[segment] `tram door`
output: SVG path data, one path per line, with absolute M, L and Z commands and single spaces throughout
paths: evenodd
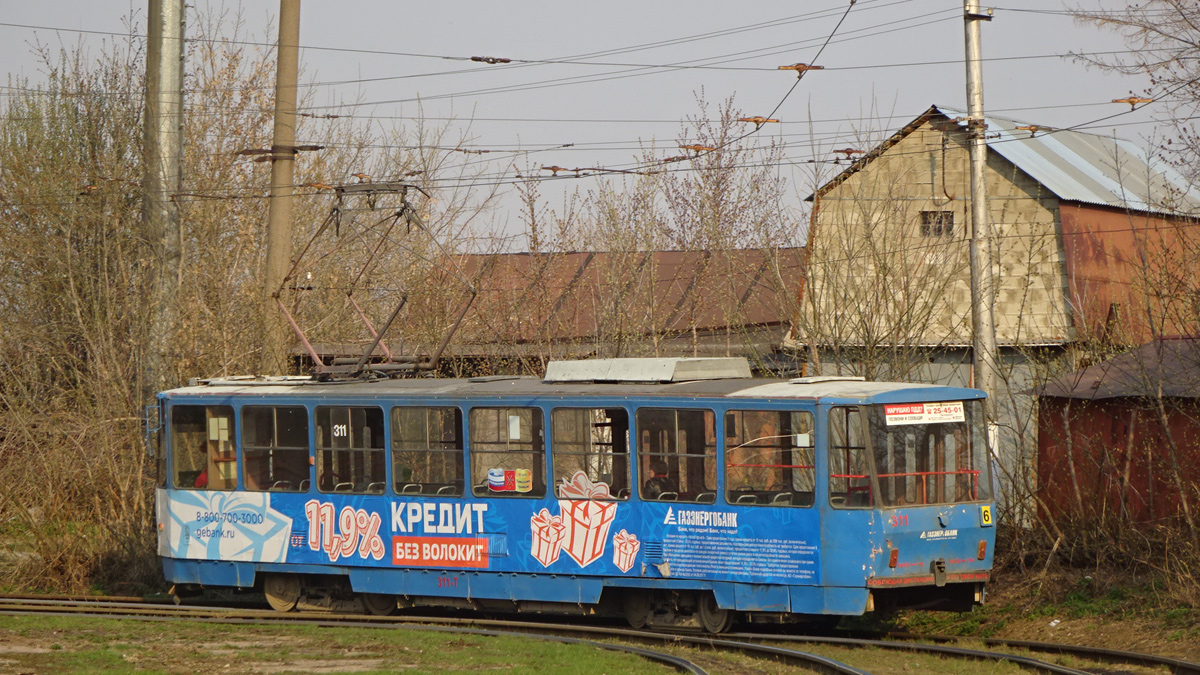
M 865 409 L 857 406 L 836 406 L 825 409 L 825 453 L 827 461 L 827 499 L 822 520 L 822 585 L 863 588 L 880 552 L 874 534 L 881 529 L 877 507 L 872 465 L 864 422 Z

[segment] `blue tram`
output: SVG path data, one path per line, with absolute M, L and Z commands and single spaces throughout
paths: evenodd
M 181 595 L 205 587 L 260 588 L 275 609 L 330 608 L 387 613 L 414 606 L 622 615 L 634 626 L 679 626 L 721 632 L 739 615 L 752 621 L 788 621 L 908 607 L 965 610 L 983 601 L 994 549 L 993 507 L 982 393 L 972 389 L 839 378 L 753 379 L 742 359 L 616 359 L 550 363 L 545 378 L 401 379 L 323 382 L 308 378 L 241 378 L 201 381 L 159 394 L 157 524 L 164 574 Z

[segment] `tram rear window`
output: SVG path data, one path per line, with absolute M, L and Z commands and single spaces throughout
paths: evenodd
M 624 409 L 560 409 L 552 410 L 551 444 L 554 461 L 554 480 L 556 493 L 560 498 L 581 499 L 627 499 L 630 493 L 628 436 L 629 428 L 628 415 Z
M 304 407 L 245 406 L 242 410 L 242 430 L 243 470 L 246 489 L 260 491 L 306 491 L 310 485 L 308 414 Z
M 471 468 L 474 494 L 484 496 L 544 497 L 546 492 L 545 477 L 545 450 L 542 411 L 538 408 L 475 408 L 470 411 Z
M 641 498 L 646 500 L 714 503 L 716 499 L 716 448 L 715 415 L 711 410 L 677 409 L 644 409 L 637 410 L 638 464 Z
M 726 500 L 732 504 L 752 504 L 779 506 L 812 506 L 814 502 L 815 482 L 813 415 L 807 412 L 747 410 L 727 412 L 725 416 L 726 456 Z
M 317 407 L 316 412 L 316 428 L 318 487 L 322 492 L 344 492 L 366 494 L 381 494 L 386 488 L 383 422 L 383 411 L 377 408 L 357 407 Z
M 464 473 L 461 411 L 456 408 L 410 407 L 396 407 L 391 410 L 391 419 L 393 443 L 392 452 L 394 489 L 397 493 L 454 496 L 462 496 L 464 489 Z
M 172 408 L 171 419 L 171 471 L 174 487 L 187 489 L 232 490 L 237 486 L 236 459 L 234 444 L 234 413 L 230 406 L 177 405 Z
M 959 503 L 991 499 L 991 490 L 982 401 L 935 402 L 871 406 L 868 416 L 882 505 L 890 506 Z

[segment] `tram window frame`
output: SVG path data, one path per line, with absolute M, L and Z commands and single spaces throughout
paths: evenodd
M 593 486 L 605 485 L 605 490 L 592 493 L 600 496 L 570 497 L 574 499 L 628 500 L 631 492 L 629 445 L 630 428 L 628 411 L 620 406 L 590 408 L 582 407 L 562 407 L 551 410 L 550 443 L 553 470 L 552 475 L 556 496 L 562 498 L 561 490 L 564 484 L 572 483 L 576 473 L 582 471 Z M 578 420 L 571 420 L 571 416 L 578 416 Z M 582 461 L 570 461 L 580 457 Z
M 672 408 L 644 407 L 637 410 L 635 415 L 637 439 L 639 497 L 645 501 L 673 501 L 691 503 L 715 503 L 719 487 L 717 454 L 716 413 L 710 408 Z M 697 416 L 703 429 L 698 443 L 680 423 L 680 415 Z M 652 476 L 653 463 L 662 462 L 667 470 L 666 476 Z M 677 452 L 682 445 L 685 449 L 700 449 L 701 452 Z M 696 420 L 688 420 L 688 426 L 694 425 Z M 668 427 L 667 421 L 668 414 L 672 418 Z M 701 489 L 694 489 L 696 483 L 700 484 Z M 653 416 L 661 418 L 654 421 Z
M 956 422 L 917 422 L 889 425 L 882 405 L 871 406 L 869 410 L 870 431 L 880 485 L 880 503 L 883 508 L 961 504 L 989 501 L 992 497 L 989 456 L 981 400 L 962 400 L 964 419 Z
M 185 404 L 172 406 L 170 435 L 171 457 L 170 461 L 171 485 L 177 489 L 217 491 L 232 491 L 238 488 L 235 414 L 232 406 L 222 405 Z M 180 469 L 180 464 L 184 457 L 190 457 L 189 468 L 185 471 Z M 181 415 L 191 413 L 194 419 L 180 420 Z M 191 453 L 184 450 L 187 445 L 193 445 Z M 185 423 L 189 427 L 187 431 L 180 430 Z M 196 469 L 198 463 L 203 463 L 203 468 Z M 199 411 L 204 417 L 194 417 Z
M 846 509 L 875 509 L 877 489 L 872 453 L 869 444 L 869 433 L 864 426 L 866 413 L 861 406 L 836 406 L 829 409 L 827 416 L 826 443 L 828 466 L 829 503 L 833 508 Z M 840 428 L 835 419 L 839 414 L 842 418 Z M 865 493 L 865 500 L 857 496 Z M 858 457 L 852 457 L 852 452 L 857 452 Z M 836 483 L 840 480 L 844 481 L 843 486 Z M 854 486 L 850 481 L 859 481 Z
M 465 449 L 463 437 L 463 416 L 461 408 L 448 406 L 394 406 L 390 412 L 392 446 L 391 450 L 393 490 L 398 494 L 413 494 L 425 496 L 443 496 L 460 497 L 464 495 L 465 475 Z M 423 422 L 401 419 L 406 413 L 414 416 L 422 412 Z M 408 434 L 418 427 L 422 430 L 421 434 Z M 434 440 L 435 435 L 441 436 L 440 440 Z
M 546 494 L 546 477 L 547 461 L 543 410 L 539 407 L 517 406 L 476 406 L 468 410 L 469 438 L 470 476 L 473 496 L 492 498 L 544 498 Z M 507 471 L 529 471 L 529 491 L 519 491 L 523 478 L 518 472 L 511 487 L 507 481 Z M 500 471 L 501 489 L 496 489 L 490 471 Z M 528 456 L 527 462 L 519 461 L 524 456 Z M 492 432 L 490 436 L 484 436 L 484 432 Z
M 309 435 L 309 415 L 307 407 L 295 405 L 246 405 L 241 408 L 241 450 L 244 490 L 260 492 L 307 492 L 311 484 L 311 451 Z M 266 471 L 260 479 L 260 464 Z M 281 421 L 281 412 L 288 418 Z
M 810 508 L 815 505 L 816 481 L 815 417 L 811 411 L 800 410 L 738 409 L 726 411 L 724 418 L 725 500 L 732 505 L 739 505 Z
M 317 485 L 320 493 L 373 494 L 385 494 L 387 485 L 384 423 L 385 417 L 383 409 L 375 406 L 317 406 L 314 411 L 314 424 L 316 445 Z M 334 418 L 334 411 L 346 411 L 346 420 Z M 366 430 L 370 433 L 365 445 L 356 445 L 356 440 L 364 439 Z M 346 438 L 346 446 L 335 445 L 335 439 Z M 328 415 L 327 421 L 322 415 Z M 344 425 L 345 429 L 336 428 Z
M 166 441 L 168 422 L 165 404 L 159 403 L 157 407 L 157 420 L 158 428 L 153 431 L 153 439 L 151 443 L 151 450 L 155 453 L 154 457 L 156 474 L 155 479 L 156 487 L 165 489 L 169 484 Z

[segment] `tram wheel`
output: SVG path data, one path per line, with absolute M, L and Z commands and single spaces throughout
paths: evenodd
M 733 622 L 734 615 L 732 611 L 720 608 L 717 603 L 713 594 L 708 592 L 700 593 L 697 604 L 697 614 L 702 628 L 706 631 L 712 633 L 721 633 L 729 629 Z
M 270 574 L 264 579 L 263 590 L 269 605 L 274 609 L 281 612 L 287 612 L 296 607 L 301 595 L 301 585 L 299 577 L 293 574 Z
M 624 617 L 633 629 L 644 629 L 649 622 L 652 611 L 650 593 L 644 589 L 625 592 L 623 602 Z
M 377 616 L 386 616 L 394 614 L 397 609 L 396 597 L 391 595 L 370 593 L 362 593 L 360 597 L 368 613 Z

